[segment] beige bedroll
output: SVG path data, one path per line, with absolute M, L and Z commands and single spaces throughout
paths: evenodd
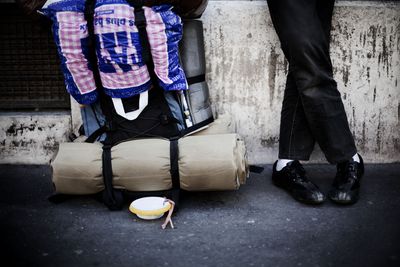
M 248 176 L 248 167 L 246 157 L 246 150 L 244 142 L 237 134 L 212 134 L 210 135 L 202 135 L 190 136 L 179 139 L 179 169 L 181 189 L 192 191 L 236 190 L 245 182 Z M 170 172 L 170 142 L 166 139 L 151 138 L 124 142 L 113 147 L 112 154 L 113 184 L 114 188 L 132 191 L 157 191 L 168 190 L 172 188 L 172 182 Z M 52 162 L 53 174 L 53 181 L 57 193 L 81 195 L 101 192 L 104 188 L 102 172 L 102 145 L 98 143 L 61 143 L 56 159 Z

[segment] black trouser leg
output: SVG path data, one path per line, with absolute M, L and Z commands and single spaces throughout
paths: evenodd
M 281 114 L 280 134 L 279 151 L 279 159 L 289 159 L 308 160 L 314 148 L 315 140 L 309 127 L 300 97 L 292 70 L 289 68 L 284 95 Z
M 334 163 L 345 161 L 351 158 L 356 152 L 354 140 L 350 131 L 344 107 L 336 83 L 333 78 L 332 67 L 329 52 L 329 38 L 333 1 L 311 0 L 269 0 L 268 3 L 273 23 L 280 40 L 282 49 L 289 63 L 289 70 L 288 81 L 282 108 L 280 151 L 280 158 L 303 159 L 308 159 L 311 154 L 315 138 L 329 162 Z
M 292 68 L 289 67 L 283 101 L 281 115 L 281 119 L 280 140 L 283 140 L 279 144 L 279 158 L 304 160 L 308 160 L 314 148 L 315 140 L 307 121 L 302 103 L 297 87 Z M 326 39 L 330 40 L 331 21 L 334 3 L 334 0 L 329 0 L 325 1 L 317 1 L 317 13 L 319 17 Z M 288 121 L 293 121 L 290 125 L 290 130 L 288 130 Z M 298 134 L 302 138 L 295 139 Z

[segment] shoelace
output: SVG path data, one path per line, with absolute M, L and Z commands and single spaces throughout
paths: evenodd
M 291 178 L 295 181 L 297 181 L 303 183 L 308 183 L 309 181 L 305 176 L 305 171 L 303 167 L 297 162 L 293 162 L 287 169 Z
M 350 190 L 355 182 L 358 180 L 357 171 L 357 162 L 351 161 L 353 162 L 348 162 L 338 165 L 338 170 L 336 179 L 337 179 L 338 184 L 338 188 L 342 190 Z
M 339 166 L 339 172 L 337 173 L 341 173 L 343 174 L 342 177 L 346 180 L 343 182 L 347 181 L 347 183 L 349 179 L 357 180 L 358 179 L 357 174 L 357 162 L 354 161 L 345 163 L 341 166 Z
M 348 169 L 349 173 L 354 174 L 355 177 L 356 175 L 356 169 L 357 171 L 356 164 L 358 163 L 354 162 L 352 162 L 348 164 Z

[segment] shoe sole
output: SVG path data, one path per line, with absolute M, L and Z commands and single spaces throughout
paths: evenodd
M 359 198 L 358 192 L 356 192 L 356 197 L 355 195 L 354 199 L 350 200 L 344 200 L 336 199 L 329 194 L 328 195 L 329 199 L 333 202 L 339 205 L 344 205 L 342 206 L 348 205 L 352 205 L 358 202 Z
M 358 202 L 359 199 L 358 198 L 354 200 L 348 201 L 344 200 L 340 200 L 329 197 L 330 200 L 336 204 L 344 206 L 348 205 L 349 206 L 354 204 Z
M 319 201 L 305 200 L 307 199 L 298 198 L 292 195 L 293 194 L 286 189 L 286 188 L 282 186 L 278 183 L 273 180 L 272 180 L 274 185 L 279 188 L 283 190 L 287 193 L 294 199 L 299 202 L 304 204 L 317 206 L 322 204 L 326 201 L 326 197 L 324 196 L 323 200 Z

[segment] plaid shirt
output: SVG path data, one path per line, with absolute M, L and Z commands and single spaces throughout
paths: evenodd
M 150 76 L 148 70 L 141 57 L 141 46 L 137 29 L 134 23 L 134 15 L 133 8 L 124 0 L 96 0 L 94 26 L 97 43 L 96 44 L 98 63 L 103 88 L 108 95 L 115 98 L 123 98 L 132 96 L 148 90 L 151 86 Z M 90 62 L 88 62 L 88 37 L 87 23 L 84 18 L 85 0 L 62 0 L 56 1 L 52 0 L 42 8 L 42 12 L 53 20 L 53 32 L 60 56 L 68 92 L 81 104 L 88 104 L 96 102 L 98 96 Z M 170 6 L 166 5 L 150 7 L 144 7 L 145 14 L 147 21 L 147 30 L 156 74 L 159 80 L 159 85 L 166 90 L 183 90 L 188 88 L 184 73 L 179 63 L 178 46 L 182 33 L 182 25 L 180 17 L 173 13 Z

